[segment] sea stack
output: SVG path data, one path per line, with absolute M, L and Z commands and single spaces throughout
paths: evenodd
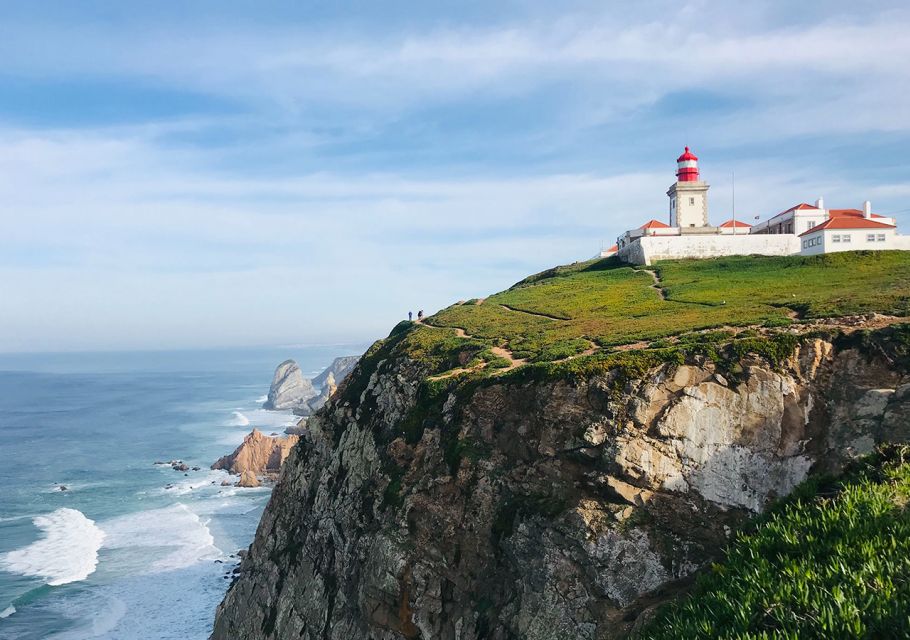
M 257 475 L 272 475 L 277 474 L 292 448 L 299 441 L 299 436 L 295 435 L 273 437 L 264 435 L 258 429 L 255 429 L 245 437 L 243 442 L 232 454 L 222 457 L 210 467 L 214 470 L 222 469 L 242 476 L 247 472 Z
M 263 404 L 263 408 L 269 410 L 281 410 L 292 409 L 304 405 L 308 400 L 317 396 L 318 394 L 310 380 L 304 378 L 298 365 L 292 358 L 280 363 L 276 369 L 269 391 L 267 401 Z

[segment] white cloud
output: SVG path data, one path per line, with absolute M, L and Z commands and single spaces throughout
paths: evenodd
M 194 25 L 113 30 L 76 23 L 62 28 L 10 23 L 0 27 L 0 71 L 44 82 L 92 78 L 118 84 L 141 82 L 243 102 L 245 115 L 211 115 L 114 127 L 0 127 L 0 349 L 197 346 L 250 342 L 290 342 L 380 335 L 410 308 L 433 308 L 500 289 L 530 272 L 589 256 L 624 229 L 664 214 L 673 165 L 624 167 L 616 157 L 639 145 L 677 145 L 681 134 L 678 116 L 662 114 L 638 134 L 623 132 L 623 121 L 679 92 L 703 90 L 742 100 L 744 106 L 691 124 L 692 135 L 729 149 L 805 136 L 910 131 L 905 105 L 910 87 L 910 14 L 903 12 L 784 25 L 765 23 L 757 9 L 720 11 L 709 3 L 690 3 L 673 12 L 666 3 L 640 20 L 602 13 L 479 28 L 445 26 L 381 34 L 239 24 L 205 31 Z M 426 107 L 508 98 L 519 109 L 537 91 L 554 98 L 556 115 L 506 139 L 481 131 L 477 142 L 439 134 L 438 166 L 370 161 L 372 137 L 415 121 Z M 758 159 L 740 151 L 735 158 L 740 216 L 771 213 L 823 194 L 832 205 L 857 206 L 868 197 L 895 211 L 908 196 L 904 183 L 832 174 L 785 157 Z M 552 155 L 585 141 L 584 132 L 613 124 L 622 138 L 579 171 L 578 165 L 529 168 L 520 163 L 525 148 Z M 704 161 L 716 221 L 729 214 L 729 165 Z M 450 157 L 482 144 L 516 147 L 508 167 L 491 160 L 459 161 Z M 239 133 L 210 145 L 192 140 L 211 134 Z M 256 164 L 264 156 L 279 166 Z

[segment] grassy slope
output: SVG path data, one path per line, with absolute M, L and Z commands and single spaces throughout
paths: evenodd
M 796 638 L 910 638 L 910 512 L 907 508 L 910 489 L 910 449 L 896 446 L 860 462 L 837 482 L 821 479 L 810 480 L 782 503 L 762 517 L 752 529 L 737 536 L 724 559 L 700 578 L 690 598 L 665 607 L 639 636 L 653 640 L 708 638 Z
M 667 299 L 662 299 L 649 273 L 623 265 L 614 259 L 599 260 L 555 269 L 531 277 L 481 302 L 450 306 L 426 320 L 436 327 L 462 328 L 473 337 L 477 347 L 505 346 L 517 357 L 539 362 L 561 359 L 594 346 L 605 348 L 642 341 L 651 341 L 689 331 L 723 326 L 785 325 L 796 315 L 805 319 L 872 312 L 906 316 L 910 299 L 910 252 L 856 252 L 813 257 L 734 257 L 722 259 L 661 262 L 654 267 Z M 411 339 L 437 354 L 457 346 L 454 332 L 419 327 Z

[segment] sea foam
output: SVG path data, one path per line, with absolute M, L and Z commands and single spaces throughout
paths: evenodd
M 12 615 L 16 612 L 15 606 L 10 605 L 0 613 L 0 619 L 7 618 Z
M 105 533 L 81 512 L 70 508 L 60 508 L 49 514 L 34 517 L 33 522 L 43 533 L 43 538 L 25 547 L 0 555 L 0 568 L 22 575 L 42 578 L 48 585 L 56 586 L 83 580 L 95 571 L 98 561 L 98 551 L 105 537 Z
M 200 562 L 221 557 L 223 552 L 214 545 L 214 539 L 206 524 L 184 504 L 178 503 L 170 507 L 144 511 L 111 519 L 102 523 L 106 534 L 104 549 L 143 549 L 142 560 L 150 571 L 165 571 L 187 567 Z
M 233 411 L 231 420 L 228 422 L 228 426 L 248 426 L 250 423 L 249 419 L 242 413 L 239 411 Z

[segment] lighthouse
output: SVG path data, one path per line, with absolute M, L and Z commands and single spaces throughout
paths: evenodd
M 708 219 L 708 211 L 707 192 L 710 186 L 700 179 L 697 156 L 690 151 L 689 147 L 685 147 L 684 153 L 677 158 L 676 183 L 671 186 L 667 192 L 670 202 L 670 227 L 679 227 L 682 233 L 690 229 L 702 229 L 709 226 Z

